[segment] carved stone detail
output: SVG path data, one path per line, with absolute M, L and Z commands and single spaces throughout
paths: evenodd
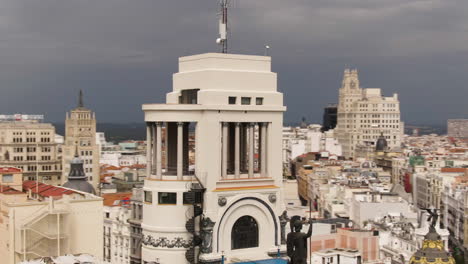
M 277 201 L 277 197 L 276 194 L 270 194 L 268 198 L 270 199 L 268 200 L 272 203 L 275 203 Z
M 212 251 L 212 242 L 213 228 L 215 224 L 209 217 L 203 217 L 202 221 L 202 225 L 201 236 L 202 242 L 201 249 L 200 249 L 202 253 L 211 253 Z
M 290 219 L 287 215 L 287 211 L 284 211 L 279 217 L 280 224 L 281 228 L 281 244 L 286 244 L 286 235 L 285 231 L 286 225 L 289 221 Z
M 166 237 L 162 237 L 155 239 L 150 235 L 148 235 L 143 237 L 142 243 L 143 245 L 156 247 L 165 248 L 189 248 L 192 244 L 192 240 L 185 240 L 181 237 L 175 237 L 175 238 L 171 240 Z
M 219 197 L 218 200 L 218 205 L 221 206 L 225 206 L 227 202 L 227 199 L 224 197 Z

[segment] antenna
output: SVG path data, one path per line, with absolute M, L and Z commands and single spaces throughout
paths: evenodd
M 220 13 L 221 13 L 219 21 L 219 36 L 216 40 L 216 43 L 220 45 L 221 47 L 221 52 L 223 53 L 227 53 L 227 33 L 228 29 L 227 24 L 227 15 L 228 1 L 230 0 L 220 0 Z
M 270 47 L 269 45 L 265 45 L 265 50 L 264 55 L 267 56 L 269 55 L 269 51 Z

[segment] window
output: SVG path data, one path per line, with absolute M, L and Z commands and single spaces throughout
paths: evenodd
M 152 203 L 152 192 L 150 191 L 144 191 L 144 201 L 148 203 Z
M 251 98 L 249 97 L 242 97 L 241 100 L 241 104 L 244 105 L 250 105 L 251 103 Z
M 249 216 L 243 216 L 236 221 L 233 227 L 231 234 L 231 245 L 232 249 L 238 249 L 258 247 L 259 241 L 259 234 L 258 225 L 256 221 L 253 217 Z
M 228 99 L 228 103 L 231 104 L 236 104 L 236 97 L 230 96 Z
M 106 216 L 104 217 L 109 218 L 110 217 L 110 213 L 108 212 L 105 213 Z
M 177 204 L 177 194 L 175 193 L 163 192 L 159 192 L 158 195 L 158 203 L 161 204 Z
M 6 174 L 2 175 L 2 182 L 5 183 L 12 183 L 13 181 L 13 175 L 11 174 Z
M 263 97 L 257 97 L 256 100 L 256 105 L 263 105 Z
M 188 205 L 193 203 L 197 204 L 202 203 L 202 198 L 203 196 L 201 192 L 196 192 L 192 193 L 192 194 L 188 192 L 184 192 L 183 195 L 183 204 Z M 189 197 L 192 195 L 193 195 L 193 197 Z

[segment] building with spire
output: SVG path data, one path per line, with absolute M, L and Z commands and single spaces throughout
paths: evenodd
M 386 97 L 382 96 L 380 88 L 369 88 L 365 89 L 361 89 L 357 70 L 345 69 L 342 85 L 339 91 L 339 101 L 338 108 L 337 125 L 335 129 L 338 140 L 343 148 L 343 155 L 348 158 L 355 158 L 356 148 L 364 149 L 368 147 L 375 150 L 375 145 L 380 135 L 384 136 L 390 148 L 400 147 L 404 128 L 404 124 L 400 120 L 400 107 L 397 93 L 390 97 Z
M 84 106 L 83 95 L 82 91 L 80 90 L 77 107 L 66 114 L 65 127 L 65 142 L 63 146 L 62 162 L 63 166 L 63 170 L 62 183 L 65 183 L 70 173 L 71 166 L 73 166 L 72 160 L 75 159 L 75 148 L 77 148 L 78 154 L 80 156 L 83 163 L 83 169 L 88 181 L 97 189 L 99 182 L 99 147 L 96 143 L 96 122 L 95 113 L 88 109 Z
M 79 157 L 77 148 L 76 146 L 75 157 L 71 160 L 70 165 L 70 171 L 68 177 L 68 181 L 62 186 L 75 190 L 93 194 L 96 194 L 94 187 L 87 181 L 87 177 L 84 171 L 83 160 Z

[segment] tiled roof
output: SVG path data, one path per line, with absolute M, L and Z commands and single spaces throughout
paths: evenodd
M 131 192 L 126 192 L 128 193 L 114 193 L 102 194 L 102 198 L 104 199 L 103 204 L 104 202 L 104 206 L 121 206 L 130 201 L 132 194 Z
M 26 192 L 30 190 L 33 193 L 37 193 L 41 196 L 48 197 L 60 197 L 65 194 L 69 195 L 70 194 L 75 193 L 75 191 L 65 188 L 46 184 L 42 183 L 38 183 L 35 181 L 24 181 L 23 184 L 23 190 Z
M 441 168 L 441 172 L 454 173 L 462 173 L 466 171 L 468 169 L 466 168 Z
M 21 194 L 22 192 L 13 188 L 12 188 L 8 186 L 0 185 L 0 193 L 5 194 Z
M 23 170 L 13 167 L 0 167 L 0 174 L 7 173 L 21 173 L 22 171 Z

